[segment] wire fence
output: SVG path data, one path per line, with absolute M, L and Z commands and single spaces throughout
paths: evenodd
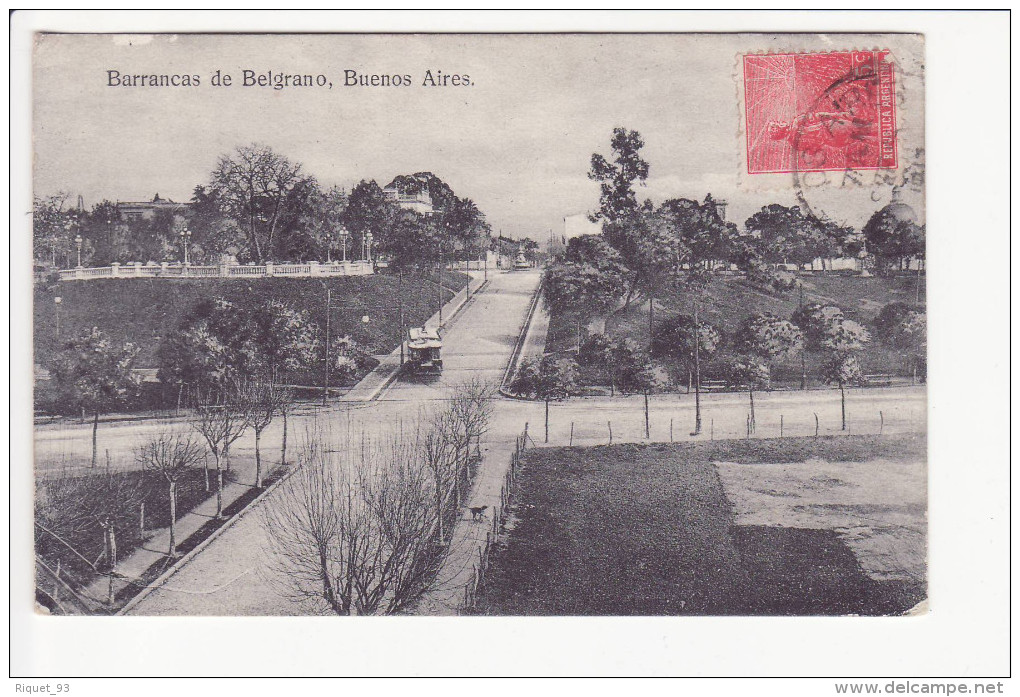
M 462 611 L 473 609 L 476 605 L 490 560 L 491 551 L 498 539 L 500 533 L 506 523 L 510 510 L 512 493 L 520 468 L 520 461 L 530 439 L 526 431 L 516 438 L 515 446 L 510 459 L 510 466 L 505 474 L 500 493 L 500 501 L 493 513 L 490 529 L 486 531 L 485 541 L 478 549 L 477 561 L 473 562 L 471 579 L 464 588 Z

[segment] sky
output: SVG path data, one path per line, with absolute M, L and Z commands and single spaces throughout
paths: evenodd
M 651 176 L 637 194 L 657 203 L 671 197 L 704 198 L 706 193 L 729 201 L 728 218 L 739 223 L 767 203 L 793 204 L 795 191 L 789 175 L 742 175 L 741 91 L 737 73 L 741 53 L 888 47 L 901 63 L 898 100 L 901 154 L 923 146 L 923 43 L 914 36 L 597 35 L 49 35 L 36 37 L 33 80 L 34 192 L 39 196 L 65 191 L 91 205 L 101 200 L 189 199 L 195 185 L 207 182 L 219 156 L 247 143 L 264 143 L 299 164 L 323 184 L 350 188 L 363 178 L 385 185 L 396 175 L 431 170 L 462 196 L 474 200 L 497 232 L 541 240 L 563 231 L 563 218 L 598 208 L 598 184 L 586 178 L 592 152 L 608 154 L 612 128 L 621 126 L 641 132 Z M 827 181 L 809 191 L 810 202 L 838 220 L 859 227 L 888 199 L 888 188 L 838 187 Z M 322 75 L 333 87 L 246 87 L 241 84 L 243 72 Z M 125 75 L 199 75 L 199 87 L 110 86 L 109 70 Z M 360 75 L 407 75 L 411 86 L 343 86 L 346 70 Z M 422 86 L 427 71 L 464 76 L 469 86 Z M 217 70 L 234 78 L 231 87 L 213 87 L 210 79 Z M 907 201 L 923 214 L 923 199 Z

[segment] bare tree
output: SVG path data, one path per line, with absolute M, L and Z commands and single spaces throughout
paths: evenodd
M 312 602 L 322 610 L 340 615 L 393 614 L 407 607 L 433 584 L 443 557 L 437 542 L 438 526 L 431 475 L 422 463 L 417 450 L 423 434 L 403 435 L 396 431 L 374 441 L 363 437 L 360 444 L 336 443 L 320 429 L 309 430 L 299 454 L 297 469 L 262 510 L 269 550 L 269 567 L 282 590 L 293 599 Z
M 214 459 L 217 476 L 217 499 L 216 518 L 222 518 L 223 502 L 222 498 L 223 486 L 223 470 L 229 467 L 229 448 L 244 432 L 250 426 L 250 420 L 241 405 L 236 387 L 221 392 L 213 404 L 198 405 L 191 425 L 204 437 Z
M 450 427 L 450 437 L 456 448 L 458 467 L 457 476 L 458 498 L 461 498 L 460 486 L 467 484 L 468 466 L 470 459 L 470 449 L 472 442 L 477 442 L 487 432 L 491 422 L 493 412 L 492 399 L 496 390 L 490 385 L 476 377 L 455 387 L 449 400 L 448 410 L 451 417 L 444 422 Z
M 238 393 L 240 406 L 255 433 L 255 449 L 256 469 L 255 488 L 263 488 L 263 474 L 260 449 L 262 432 L 268 427 L 276 415 L 281 413 L 285 414 L 285 408 L 290 396 L 288 392 L 266 377 L 240 383 Z M 284 433 L 284 455 L 286 433 Z
M 283 465 L 287 464 L 287 418 L 291 412 L 291 408 L 294 404 L 294 389 L 284 385 L 276 385 L 276 389 L 279 394 L 279 413 L 284 419 L 284 435 L 279 448 L 279 464 Z
M 261 263 L 272 258 L 281 220 L 295 204 L 292 195 L 302 182 L 314 181 L 302 174 L 301 167 L 264 145 L 252 144 L 238 147 L 232 154 L 221 156 L 211 178 L 210 188 L 217 194 L 221 212 L 236 223 L 239 229 L 244 231 L 252 256 Z
M 419 442 L 417 447 L 422 463 L 431 475 L 435 501 L 438 530 L 438 540 L 441 545 L 445 543 L 445 524 L 448 513 L 460 506 L 459 488 L 457 484 L 458 462 L 457 445 L 453 436 L 457 430 L 451 411 L 447 409 L 428 416 L 420 415 L 420 422 L 427 426 L 419 430 Z M 449 509 L 450 495 L 453 491 L 456 495 L 453 509 Z
M 146 469 L 163 477 L 169 485 L 170 533 L 168 556 L 172 558 L 176 556 L 176 518 L 177 488 L 179 480 L 186 474 L 187 470 L 197 463 L 202 457 L 202 446 L 186 430 L 167 428 L 152 435 L 143 443 L 137 447 L 135 453 L 136 461 Z

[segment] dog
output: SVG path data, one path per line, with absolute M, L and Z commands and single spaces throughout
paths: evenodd
M 468 507 L 472 515 L 472 520 L 476 520 L 480 518 L 485 517 L 488 506 L 474 507 Z

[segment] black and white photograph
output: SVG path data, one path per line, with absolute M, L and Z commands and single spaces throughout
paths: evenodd
M 31 210 L 23 217 L 32 257 L 30 309 L 31 391 L 31 526 L 35 588 L 29 612 L 57 630 L 73 616 L 107 617 L 111 631 L 144 617 L 335 619 L 337 632 L 355 617 L 442 618 L 469 634 L 486 618 L 706 618 L 883 618 L 883 627 L 914 627 L 932 613 L 929 444 L 927 128 L 930 43 L 922 31 L 843 33 L 740 31 L 440 33 L 175 32 L 31 32 Z M 930 270 L 947 274 L 954 260 L 935 255 Z M 973 365 L 972 381 L 999 380 Z M 488 631 L 477 642 L 503 642 Z

